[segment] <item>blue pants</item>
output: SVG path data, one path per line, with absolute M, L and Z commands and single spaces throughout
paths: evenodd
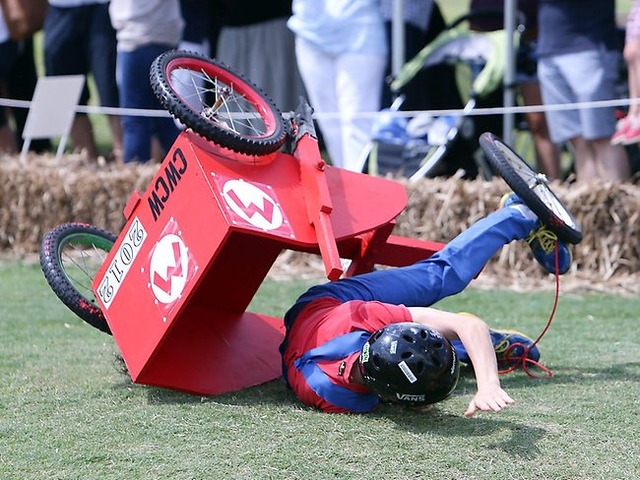
M 130 52 L 118 51 L 118 58 L 117 73 L 121 104 L 122 108 L 155 109 L 159 110 L 163 108 L 153 91 L 149 81 L 149 70 L 152 63 L 157 56 L 173 47 L 169 45 L 163 45 L 149 44 Z M 169 150 L 179 133 L 179 129 L 170 117 L 150 117 L 127 115 L 122 117 L 123 137 L 123 159 L 125 163 L 133 161 L 146 162 L 151 158 L 151 142 L 152 136 L 156 135 L 165 153 Z
M 285 316 L 285 325 L 289 328 L 302 308 L 311 300 L 323 297 L 333 297 L 345 302 L 351 300 L 378 301 L 393 304 L 401 304 L 408 307 L 429 306 L 446 297 L 458 293 L 464 289 L 499 249 L 514 240 L 525 239 L 538 225 L 538 221 L 533 214 L 529 218 L 516 208 L 501 208 L 475 223 L 456 237 L 441 250 L 429 258 L 409 266 L 376 271 L 312 287 L 301 296 Z

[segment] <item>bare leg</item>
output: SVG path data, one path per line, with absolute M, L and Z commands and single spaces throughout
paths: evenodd
M 0 152 L 5 153 L 13 154 L 17 153 L 17 149 L 15 135 L 9 125 L 5 125 L 0 128 Z
M 97 159 L 98 155 L 97 149 L 93 135 L 93 128 L 90 120 L 88 116 L 84 114 L 77 114 L 74 119 L 71 131 L 71 136 L 75 149 L 81 151 L 85 151 L 88 157 L 93 160 Z
M 575 167 L 576 177 L 578 181 L 585 182 L 597 179 L 598 177 L 598 166 L 597 168 L 595 153 L 588 142 L 583 137 L 579 136 L 569 140 L 574 150 L 575 156 Z
M 620 182 L 629 179 L 630 175 L 630 166 L 628 157 L 625 148 L 619 145 L 611 145 L 608 138 L 592 140 L 587 141 L 582 137 L 575 137 L 570 140 L 575 152 L 575 164 L 577 181 L 584 182 L 597 179 L 615 182 Z
M 629 95 L 630 99 L 634 99 L 638 100 L 640 96 L 640 40 L 626 42 L 624 49 L 624 57 L 628 67 L 628 79 Z M 636 116 L 640 115 L 640 104 L 631 104 L 629 108 L 629 116 Z
M 526 117 L 534 142 L 536 153 L 536 159 L 539 170 L 543 173 L 551 180 L 559 179 L 561 175 L 560 168 L 560 149 L 551 141 L 548 130 L 545 114 L 542 112 L 531 112 L 527 113 Z M 542 101 L 539 83 L 522 83 L 519 88 L 525 105 L 541 105 Z
M 598 175 L 600 178 L 614 182 L 621 182 L 630 179 L 630 163 L 626 151 L 622 145 L 611 145 L 608 138 L 589 141 L 594 154 L 596 166 L 598 170 Z
M 112 153 L 115 161 L 119 164 L 123 164 L 123 154 L 122 131 L 121 120 L 119 116 L 109 115 L 108 118 L 111 129 L 112 135 Z
M 151 160 L 158 162 L 162 162 L 167 152 L 166 152 L 157 136 L 151 136 Z

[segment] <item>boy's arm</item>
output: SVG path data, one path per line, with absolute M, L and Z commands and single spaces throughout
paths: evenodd
M 457 314 L 424 307 L 411 307 L 409 310 L 414 321 L 437 330 L 445 337 L 449 339 L 460 339 L 464 345 L 471 360 L 475 373 L 478 391 L 470 403 L 464 415 L 470 418 L 478 410 L 499 412 L 515 401 L 501 388 L 498 373 L 496 358 L 488 327 L 485 322 L 474 316 L 465 314 Z

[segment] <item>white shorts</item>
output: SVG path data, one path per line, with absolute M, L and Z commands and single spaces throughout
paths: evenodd
M 620 53 L 603 49 L 543 57 L 538 60 L 538 75 L 541 86 L 542 99 L 545 105 L 551 105 L 611 100 L 615 98 L 615 86 L 618 79 Z M 551 139 L 555 143 L 561 143 L 578 136 L 591 140 L 610 137 L 614 133 L 616 125 L 614 107 L 599 107 L 565 110 L 547 110 L 546 115 Z

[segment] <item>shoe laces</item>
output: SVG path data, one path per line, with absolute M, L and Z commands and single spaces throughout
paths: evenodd
M 527 345 L 521 341 L 511 342 L 511 340 L 514 335 L 513 333 L 507 333 L 494 345 L 494 349 L 499 365 L 507 366 L 507 367 L 514 364 L 514 362 L 519 364 L 525 361 L 535 362 L 529 358 L 529 352 L 534 346 L 534 344 Z M 516 350 L 521 346 L 521 351 Z
M 534 241 L 536 241 L 544 251 L 545 253 L 549 254 L 553 252 L 556 248 L 558 239 L 557 235 L 553 232 L 545 228 L 540 228 L 527 237 L 526 242 L 531 246 Z
M 533 343 L 518 341 L 510 342 L 515 333 L 508 333 L 494 345 L 499 374 L 507 374 L 521 367 L 529 377 L 536 378 L 552 378 L 554 375 L 552 371 L 538 361 L 529 356 L 529 352 L 535 347 L 546 331 L 549 325 L 549 323 L 540 336 Z
M 553 378 L 554 374 L 551 370 L 539 362 L 529 357 L 529 352 L 537 343 L 545 332 L 534 342 L 529 345 L 518 342 L 510 343 L 505 341 L 505 347 L 503 351 L 503 358 L 497 358 L 498 368 L 498 374 L 507 374 L 521 367 L 529 377 L 536 378 Z M 521 347 L 523 350 L 522 354 L 516 353 L 515 348 Z M 503 346 L 499 342 L 498 346 Z M 498 352 L 496 346 L 496 354 Z M 537 371 L 542 372 L 537 374 Z
M 511 345 L 511 343 L 509 340 L 512 335 L 513 334 L 506 334 L 495 346 L 494 344 L 494 349 L 495 353 L 501 355 L 506 354 L 509 349 Z

